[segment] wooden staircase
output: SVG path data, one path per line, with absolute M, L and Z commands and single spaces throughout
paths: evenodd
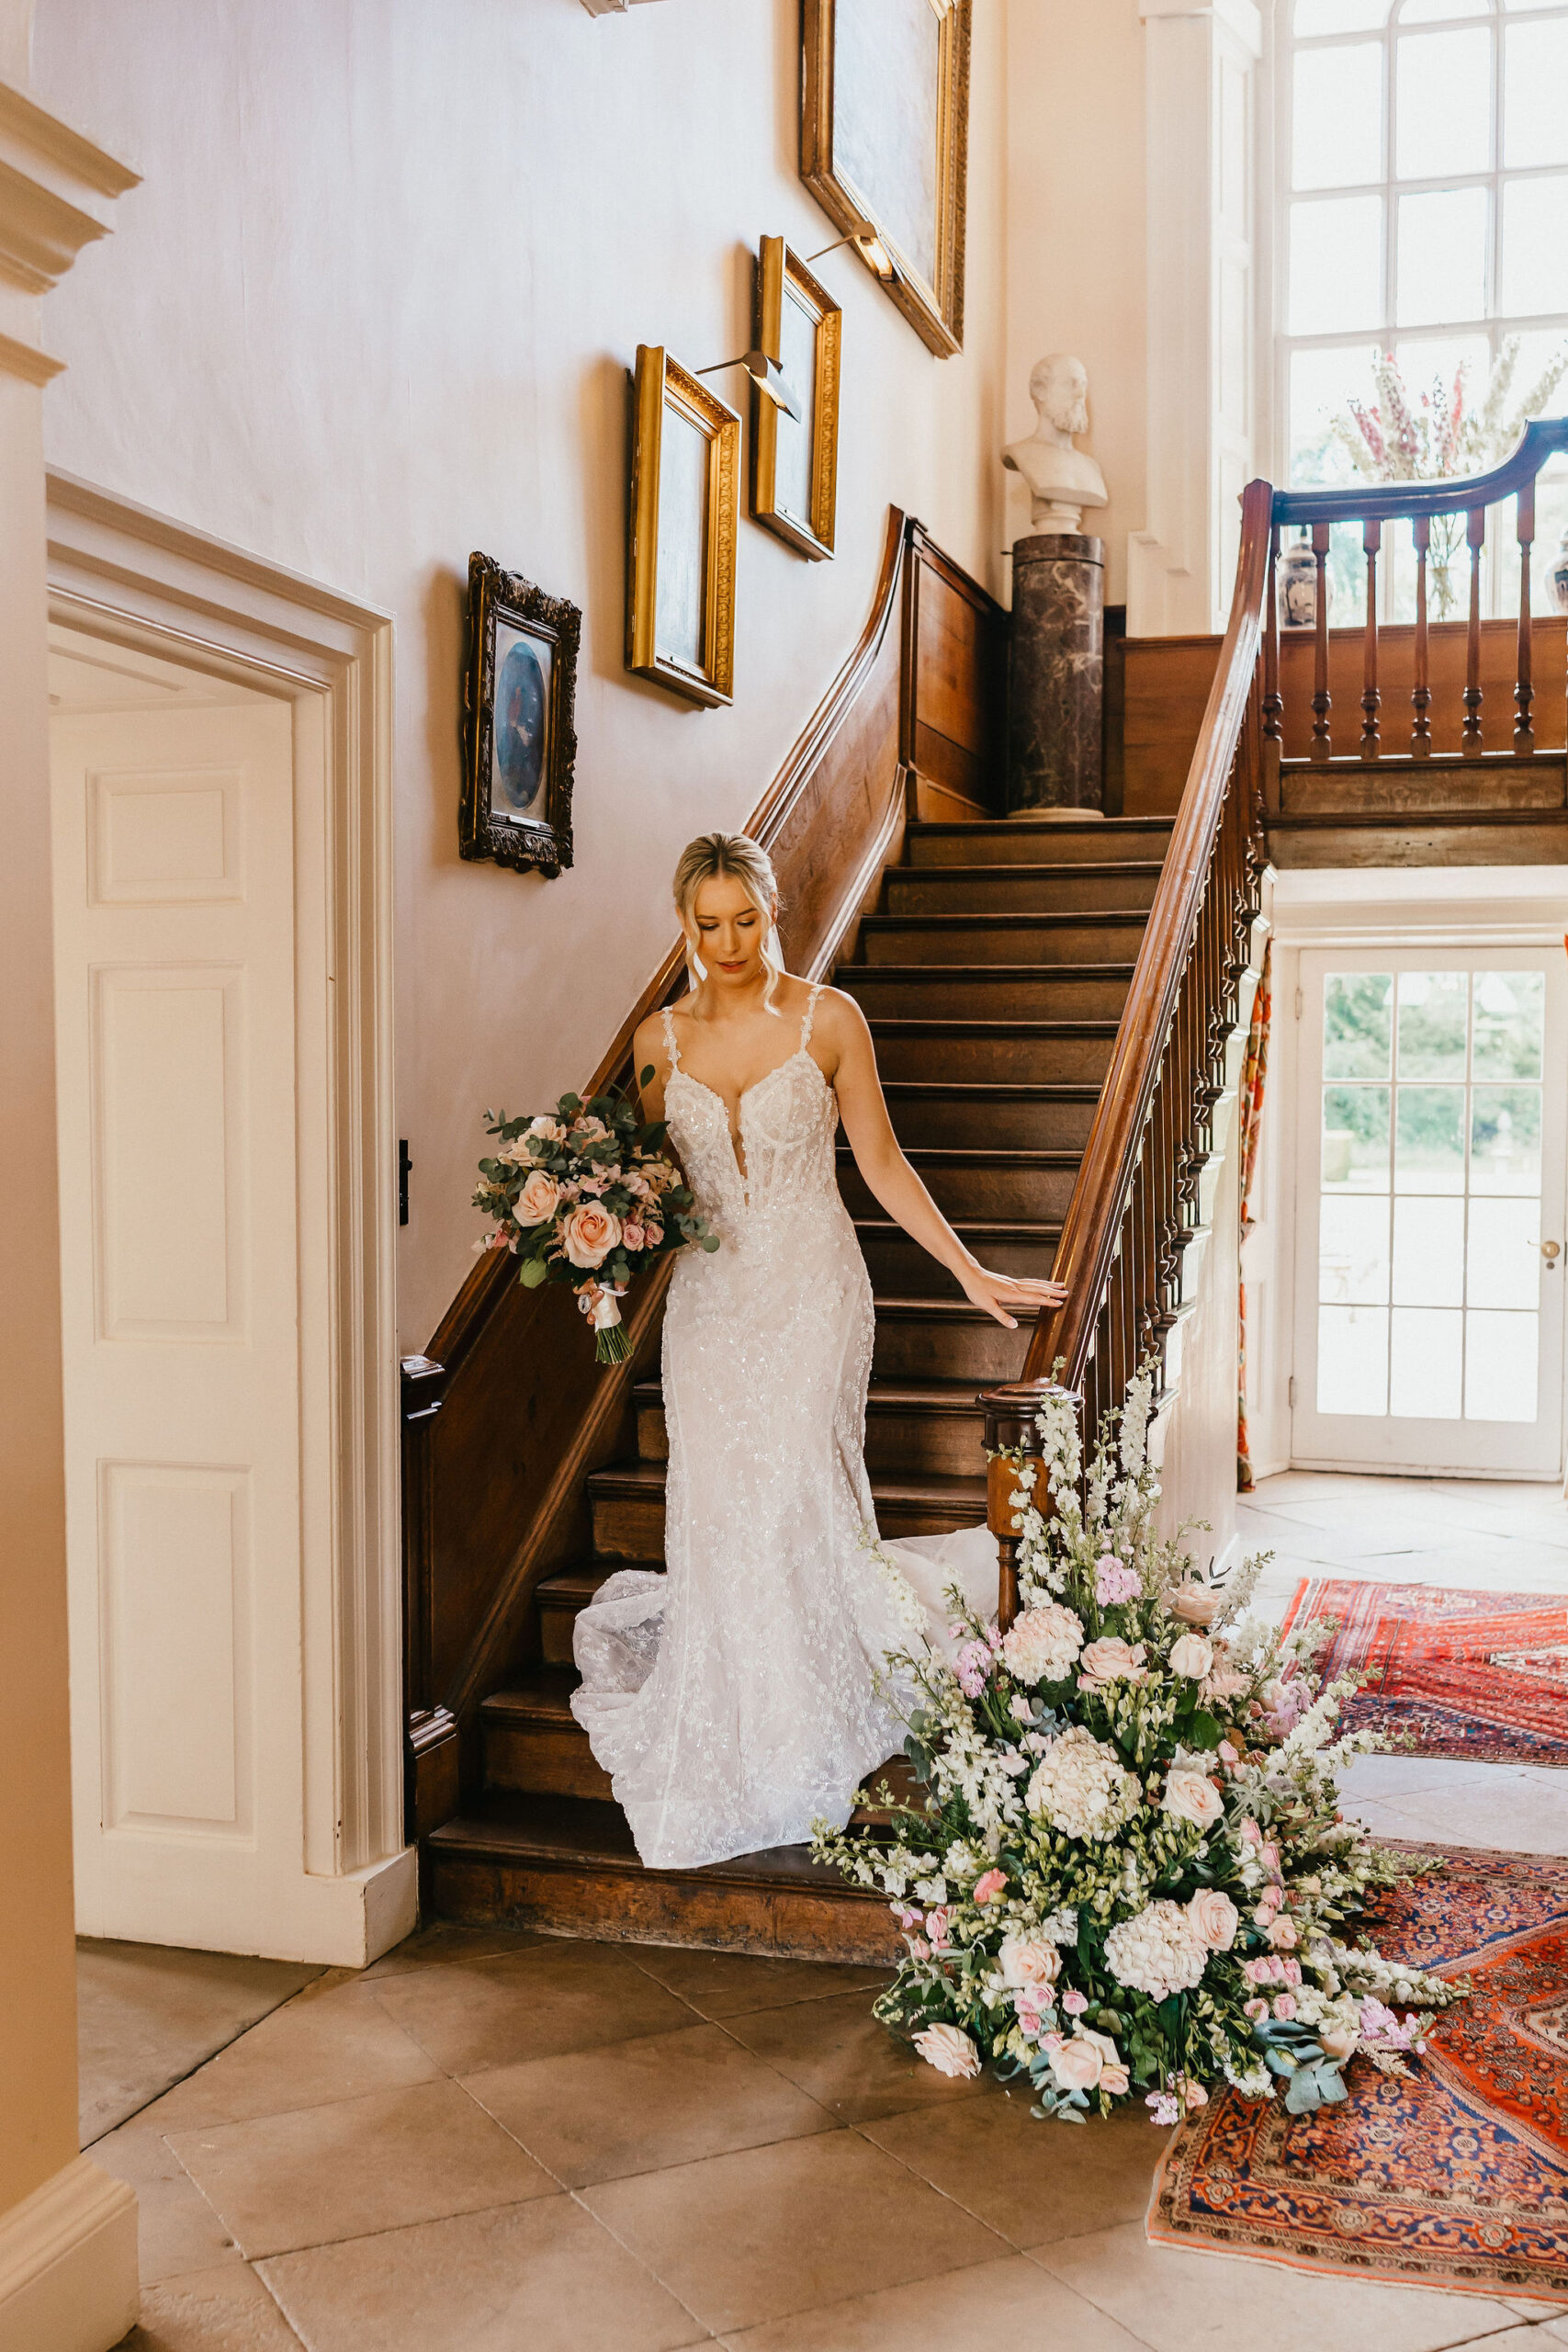
M 868 1014 L 897 1134 L 944 1212 L 984 1261 L 1017 1274 L 1047 1274 L 1094 1114 L 1169 831 L 1168 820 L 1127 819 L 1042 824 L 1004 820 L 910 823 L 901 863 L 886 869 L 876 910 L 861 918 L 854 957 L 833 975 Z M 533 1925 L 602 1936 L 873 1961 L 896 1943 L 886 1905 L 811 1865 L 803 1849 L 781 1849 L 691 1871 L 643 1871 L 620 1809 L 570 1711 L 574 1617 L 608 1573 L 629 1565 L 662 1567 L 666 1442 L 660 1381 L 644 1376 L 633 1388 L 636 1452 L 587 1476 L 590 1551 L 536 1585 L 530 1665 L 479 1705 L 483 1784 L 423 1844 L 425 1906 L 446 1917 Z M 881 1529 L 893 1536 L 948 1530 L 984 1519 L 981 1387 L 1018 1376 L 1030 1334 L 1006 1330 L 965 1300 L 954 1281 L 885 1218 L 841 1148 L 839 1175 L 874 1282 L 877 1331 L 867 1419 L 867 1457 Z

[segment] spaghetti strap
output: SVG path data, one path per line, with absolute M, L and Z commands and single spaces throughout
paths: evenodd
M 675 1037 L 672 1009 L 665 1006 L 661 1013 L 664 1039 L 671 1070 L 678 1071 L 681 1067 L 679 1050 Z
M 809 1044 L 817 1003 L 826 983 L 816 983 L 811 988 L 803 1019 L 798 1050 L 805 1051 Z

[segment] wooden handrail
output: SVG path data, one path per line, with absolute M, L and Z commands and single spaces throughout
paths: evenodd
M 1568 451 L 1568 417 L 1529 422 L 1517 447 L 1501 464 L 1483 475 L 1437 481 L 1349 485 L 1320 489 L 1280 490 L 1273 492 L 1273 521 L 1281 526 L 1350 521 L 1377 522 L 1467 512 L 1491 505 L 1530 486 L 1549 456 Z

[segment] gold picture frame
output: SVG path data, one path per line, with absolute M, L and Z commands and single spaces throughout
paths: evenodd
M 661 346 L 639 346 L 632 377 L 632 433 L 626 645 L 626 667 L 702 706 L 725 706 L 733 700 L 734 616 L 741 420 L 737 413 Z
M 802 86 L 801 175 L 840 231 L 852 242 L 931 350 L 942 357 L 963 348 L 968 91 L 972 0 L 802 0 Z
M 756 279 L 756 344 L 781 370 L 802 413 L 797 422 L 753 381 L 751 421 L 751 515 L 797 551 L 813 560 L 831 559 L 834 548 L 842 311 L 782 236 L 761 238 Z

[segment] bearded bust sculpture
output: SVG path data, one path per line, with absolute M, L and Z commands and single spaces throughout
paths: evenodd
M 1080 533 L 1084 510 L 1106 506 L 1108 495 L 1100 468 L 1091 457 L 1074 448 L 1074 435 L 1088 430 L 1087 372 L 1079 359 L 1060 352 L 1042 358 L 1031 372 L 1030 393 L 1038 415 L 1035 433 L 1004 450 L 1003 464 L 1022 476 L 1032 492 L 1032 522 L 1036 530 L 1055 534 Z

